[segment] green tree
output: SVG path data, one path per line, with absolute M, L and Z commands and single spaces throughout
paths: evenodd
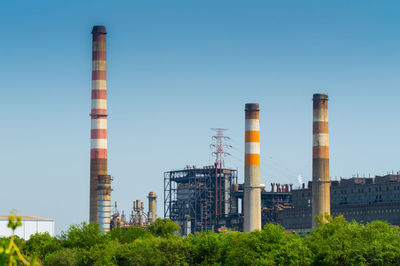
M 385 222 L 379 221 L 375 221 L 365 225 L 353 221 L 348 223 L 342 216 L 338 216 L 327 224 L 321 224 L 313 232 L 310 238 L 306 239 L 305 241 L 315 255 L 314 260 L 314 264 L 339 265 L 359 265 L 363 264 L 372 265 L 392 265 L 397 264 L 400 259 L 400 236 L 398 227 L 392 226 Z
M 64 266 L 89 265 L 87 259 L 87 252 L 84 251 L 86 250 L 76 248 L 70 249 L 72 248 L 63 248 L 47 255 L 43 261 L 43 265 L 47 265 L 51 266 L 55 265 L 60 266 Z
M 145 229 L 145 228 L 136 227 L 122 228 L 118 227 L 113 229 L 109 232 L 109 234 L 112 240 L 117 240 L 121 243 L 130 243 L 134 241 L 139 238 L 148 238 L 153 236 L 150 232 L 150 231 Z
M 202 264 L 206 265 L 211 264 L 216 264 L 222 262 L 223 258 L 225 255 L 225 246 L 227 243 L 226 235 L 236 233 L 218 234 L 210 232 L 202 232 L 195 235 L 191 235 L 187 236 L 185 240 L 190 243 L 192 247 L 191 258 L 191 264 Z
M 46 255 L 54 252 L 60 249 L 61 249 L 61 244 L 59 240 L 55 237 L 51 237 L 49 233 L 45 232 L 46 233 L 37 233 L 33 235 L 31 235 L 29 240 L 27 241 L 26 242 L 23 248 L 23 251 L 28 254 L 32 256 L 32 255 L 36 255 L 42 260 L 44 259 Z
M 93 246 L 97 244 L 103 244 L 109 242 L 109 235 L 101 232 L 100 224 L 92 223 L 88 224 L 84 222 L 78 225 L 74 225 L 70 226 L 67 232 L 62 232 L 60 237 L 61 241 L 63 247 L 72 248 L 80 248 L 89 250 Z
M 178 225 L 167 218 L 165 219 L 157 218 L 156 221 L 155 221 L 148 226 L 148 229 L 153 235 L 163 237 L 168 237 L 180 230 L 180 229 L 179 225 Z

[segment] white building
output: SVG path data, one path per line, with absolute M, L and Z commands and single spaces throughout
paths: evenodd
M 26 240 L 28 240 L 32 234 L 48 232 L 50 236 L 54 236 L 55 227 L 55 223 L 54 219 L 49 219 L 30 216 L 21 216 L 22 220 L 22 225 L 15 230 L 14 234 Z M 8 237 L 12 235 L 12 230 L 7 227 L 8 223 L 8 216 L 0 216 L 0 237 Z

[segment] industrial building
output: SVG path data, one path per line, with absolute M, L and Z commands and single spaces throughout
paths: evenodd
M 390 174 L 383 176 L 377 176 L 373 178 L 363 178 L 355 177 L 331 182 L 330 192 L 331 196 L 331 200 L 330 204 L 332 216 L 343 215 L 346 220 L 353 220 L 363 223 L 370 222 L 374 220 L 383 220 L 394 225 L 400 225 L 400 173 L 395 174 Z M 300 189 L 292 190 L 291 207 L 273 212 L 274 218 L 270 220 L 275 223 L 283 225 L 286 229 L 299 231 L 311 229 L 312 201 L 312 182 L 309 182 L 308 186 Z
M 239 231 L 239 218 L 237 200 L 233 199 L 232 194 L 232 186 L 237 183 L 237 170 L 224 168 L 218 168 L 216 164 L 211 166 L 206 166 L 199 168 L 188 166 L 180 170 L 169 171 L 164 173 L 164 217 L 176 221 L 181 228 L 184 235 L 207 230 L 216 231 L 220 228 L 231 228 Z
M 202 169 L 191 169 L 165 172 L 164 177 L 164 184 L 168 186 L 171 181 L 173 188 L 165 190 L 167 199 L 164 203 L 164 215 L 176 222 L 181 226 L 183 234 L 209 230 L 217 232 L 219 227 L 224 227 L 234 230 L 243 231 L 243 184 L 232 183 L 232 187 L 226 191 L 228 201 L 226 206 L 228 211 L 224 216 L 218 219 L 212 211 L 211 214 L 202 212 L 198 207 L 208 203 L 212 206 L 214 201 L 203 198 L 195 198 L 194 195 L 200 195 L 201 188 L 188 184 L 196 184 L 196 176 L 203 176 L 211 179 L 215 178 L 215 174 L 204 174 Z M 343 215 L 346 220 L 354 220 L 361 223 L 370 222 L 376 220 L 383 220 L 394 225 L 400 225 L 400 174 L 390 174 L 383 176 L 377 176 L 373 178 L 363 178 L 357 177 L 332 181 L 330 189 L 331 199 L 331 216 Z M 279 224 L 291 231 L 309 231 L 312 227 L 312 181 L 298 189 L 292 189 L 292 184 L 271 184 L 271 191 L 261 191 L 261 199 L 262 225 L 269 223 Z M 214 191 L 214 187 L 210 186 L 209 191 Z M 211 172 L 215 172 L 215 168 L 210 168 Z M 171 195 L 171 201 L 167 195 Z M 179 190 L 178 186 L 183 186 Z
M 164 217 L 176 222 L 181 228 L 181 233 L 185 235 L 192 233 L 210 230 L 216 232 L 227 229 L 243 231 L 244 211 L 244 184 L 238 184 L 237 170 L 231 169 L 221 169 L 217 168 L 213 165 L 200 168 L 188 166 L 180 170 L 169 171 L 164 173 Z M 269 222 L 276 223 L 277 219 L 276 215 L 281 210 L 288 208 L 292 208 L 291 200 L 292 196 L 292 184 L 276 184 L 272 183 L 270 191 L 261 190 L 260 213 L 262 212 L 262 219 L 260 216 L 260 225 Z
M 55 220 L 53 219 L 42 218 L 31 216 L 21 216 L 22 226 L 16 228 L 14 234 L 17 236 L 27 240 L 29 239 L 31 235 L 38 233 L 49 233 L 52 238 L 55 234 Z M 9 237 L 14 233 L 8 226 L 8 216 L 0 216 L 0 237 Z

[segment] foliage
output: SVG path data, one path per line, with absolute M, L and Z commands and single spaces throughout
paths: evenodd
M 84 261 L 85 254 L 84 250 L 78 249 L 65 248 L 55 251 L 57 252 L 51 253 L 44 259 L 43 264 L 46 265 L 70 266 L 73 265 L 84 265 L 85 259 Z
M 163 237 L 168 237 L 172 235 L 177 232 L 180 228 L 180 227 L 169 219 L 165 219 L 157 218 L 154 222 L 149 225 L 148 230 L 153 234 L 156 236 Z
M 364 225 L 353 221 L 348 223 L 342 216 L 338 216 L 329 223 L 323 225 L 315 229 L 311 237 L 307 239 L 307 243 L 315 255 L 315 264 L 339 265 L 360 264 L 380 265 L 397 264 L 400 259 L 400 232 L 398 227 L 394 227 L 385 222 L 379 221 L 375 221 Z
M 25 242 L 23 249 L 24 252 L 30 255 L 37 255 L 39 259 L 43 260 L 46 255 L 54 252 L 60 249 L 61 249 L 61 245 L 60 241 L 56 238 L 55 237 L 51 237 L 49 233 L 45 232 L 46 233 L 37 233 L 33 235 L 31 235 L 29 240 Z
M 150 232 L 144 228 L 136 227 L 132 227 L 128 228 L 116 228 L 109 232 L 109 234 L 112 240 L 117 240 L 121 243 L 129 243 L 134 241 L 139 238 L 148 238 L 153 235 Z
M 57 238 L 53 237 L 46 233 L 32 235 L 28 241 L 14 237 L 6 238 L 0 238 L 0 265 L 9 264 L 11 252 L 5 252 L 10 246 L 21 249 L 20 255 L 29 263 L 27 258 L 37 255 L 43 265 L 396 265 L 400 259 L 400 229 L 385 222 L 377 221 L 366 224 L 346 221 L 341 215 L 333 219 L 329 216 L 321 216 L 319 225 L 309 234 L 288 233 L 279 225 L 268 224 L 260 231 L 255 231 L 248 233 L 234 232 L 218 233 L 204 232 L 182 237 L 175 233 L 180 228 L 169 219 L 158 219 L 147 228 L 117 228 L 107 233 L 102 233 L 98 225 L 84 223 L 72 226 Z M 12 266 L 23 263 L 17 251 L 12 252 Z M 31 259 L 31 266 L 38 261 Z
M 25 265 L 37 265 L 36 259 L 34 259 L 30 262 L 23 256 L 17 244 L 15 244 L 19 242 L 22 246 L 22 240 L 17 237 L 15 237 L 14 233 L 17 227 L 22 226 L 22 221 L 21 217 L 13 214 L 8 217 L 8 226 L 13 232 L 12 236 L 8 239 L 2 239 L 0 243 L 0 265 L 17 265 L 17 263 L 21 263 Z
M 62 246 L 68 248 L 76 248 L 89 249 L 94 246 L 100 244 L 106 244 L 109 240 L 109 235 L 101 233 L 100 225 L 92 223 L 88 224 L 84 222 L 79 225 L 74 225 L 70 226 L 67 232 L 62 232 L 60 238 L 62 241 Z

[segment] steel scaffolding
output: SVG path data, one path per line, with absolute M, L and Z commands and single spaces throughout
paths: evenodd
M 217 231 L 219 228 L 226 227 L 230 228 L 232 219 L 238 219 L 238 214 L 232 215 L 232 185 L 237 183 L 237 170 L 220 168 L 216 165 L 199 168 L 187 166 L 186 169 L 164 172 L 164 217 L 177 222 L 181 227 L 183 234 L 188 233 L 193 233 L 201 231 Z

